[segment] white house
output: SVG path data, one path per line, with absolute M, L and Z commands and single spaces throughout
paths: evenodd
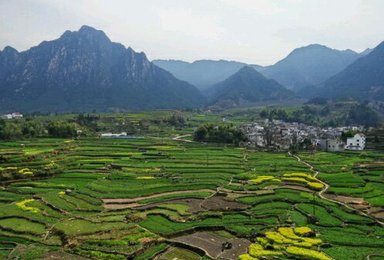
M 341 141 L 337 139 L 320 139 L 318 142 L 317 146 L 318 146 L 320 150 L 324 151 L 337 152 L 343 151 L 345 148 L 345 144 Z
M 348 138 L 346 144 L 345 149 L 350 150 L 364 150 L 365 146 L 366 139 L 365 135 L 361 133 L 358 133 L 353 136 L 354 137 Z
M 23 115 L 22 114 L 17 112 L 14 112 L 10 114 L 5 114 L 0 117 L 3 119 L 16 119 L 23 118 Z
M 5 114 L 0 117 L 3 119 L 12 119 L 12 115 L 10 114 Z
M 113 138 L 126 137 L 127 135 L 127 133 L 126 132 L 123 132 L 119 133 L 103 133 L 99 136 L 104 137 L 109 137 Z

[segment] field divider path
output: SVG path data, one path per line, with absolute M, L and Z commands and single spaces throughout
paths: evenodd
M 131 198 L 106 198 L 102 199 L 103 203 L 106 204 L 132 204 L 142 200 L 156 198 L 169 195 L 177 195 L 185 193 L 204 192 L 216 192 L 215 190 L 209 189 L 200 189 L 196 190 L 186 190 L 174 191 L 166 192 L 155 194 Z
M 383 257 L 384 259 L 384 255 L 382 254 L 371 254 L 367 255 L 366 259 L 369 260 L 371 260 L 371 257 Z
M 193 135 L 191 134 L 186 134 L 184 135 L 179 135 L 172 138 L 172 140 L 177 141 L 192 143 L 193 141 L 186 139 L 182 139 L 186 137 L 190 137 Z
M 44 241 L 47 240 L 47 239 L 49 235 L 52 231 L 56 224 L 57 224 L 61 221 L 57 222 L 52 225 L 51 226 L 47 231 L 46 234 L 45 234 L 43 239 Z
M 289 155 L 295 158 L 298 162 L 303 164 L 309 167 L 310 171 L 314 173 L 313 177 L 315 177 L 318 181 L 324 185 L 324 187 L 321 191 L 317 192 L 318 196 L 322 199 L 341 205 L 359 214 L 374 220 L 379 224 L 384 226 L 384 222 L 380 221 L 379 220 L 360 210 L 354 208 L 350 206 L 346 203 L 339 201 L 327 198 L 323 194 L 329 189 L 330 185 L 323 181 L 317 178 L 317 177 L 320 173 L 320 172 L 314 169 L 314 166 L 305 161 L 302 160 L 299 156 L 295 155 L 290 152 L 288 152 Z

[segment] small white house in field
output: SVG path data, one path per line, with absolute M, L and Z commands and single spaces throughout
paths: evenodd
M 366 139 L 365 135 L 361 133 L 358 133 L 353 136 L 354 137 L 348 138 L 346 144 L 345 149 L 350 150 L 364 150 L 365 146 Z
M 103 133 L 99 136 L 104 137 L 117 138 L 122 137 L 126 137 L 127 135 L 127 133 L 126 132 L 123 132 L 119 133 Z

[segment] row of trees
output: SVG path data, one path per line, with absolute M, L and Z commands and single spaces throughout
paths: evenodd
M 36 119 L 21 119 L 19 120 L 0 120 L 0 140 L 10 140 L 15 139 L 37 137 L 44 136 L 53 137 L 68 138 L 75 137 L 77 133 L 77 126 L 75 123 L 64 121 L 58 121 L 42 122 Z
M 213 142 L 218 143 L 226 143 L 233 144 L 237 146 L 242 142 L 247 141 L 247 138 L 242 131 L 236 128 L 232 125 L 221 125 L 217 126 L 212 124 L 206 124 L 199 127 L 194 133 L 193 137 L 195 141 Z
M 295 122 L 304 123 L 309 125 L 322 126 L 360 125 L 368 127 L 377 127 L 381 121 L 378 113 L 365 104 L 356 104 L 352 106 L 344 107 L 339 107 L 343 104 L 328 104 L 324 106 L 318 106 L 304 105 L 301 107 L 289 112 L 283 109 L 278 109 L 274 108 L 270 109 L 263 109 L 260 113 L 260 117 L 269 120 L 275 119 L 282 120 L 286 122 Z M 341 111 L 337 115 L 331 114 L 333 110 Z
M 65 138 L 77 137 L 77 130 L 81 130 L 83 135 L 90 136 L 95 135 L 100 132 L 126 132 L 130 134 L 138 134 L 149 130 L 153 125 L 160 128 L 165 127 L 183 127 L 187 125 L 187 120 L 181 112 L 173 112 L 162 118 L 145 118 L 138 120 L 132 120 L 131 118 L 122 116 L 118 114 L 114 115 L 101 117 L 100 115 L 90 114 L 80 114 L 68 119 L 64 117 L 53 118 L 39 116 L 37 117 L 28 117 L 23 119 L 11 120 L 0 120 L 0 140 L 8 140 L 24 138 L 39 137 L 43 136 Z

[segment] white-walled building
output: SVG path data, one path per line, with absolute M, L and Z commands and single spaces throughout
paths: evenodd
M 358 133 L 353 136 L 354 137 L 348 138 L 346 144 L 345 149 L 350 150 L 364 150 L 365 146 L 366 139 L 365 135 L 361 133 Z
M 345 143 L 340 140 L 336 139 L 320 139 L 318 142 L 318 146 L 320 150 L 324 151 L 337 152 L 344 151 L 345 147 Z
M 109 137 L 114 138 L 125 137 L 127 136 L 127 132 L 122 132 L 120 133 L 103 133 L 99 136 L 104 137 Z
M 5 114 L 0 117 L 3 119 L 18 119 L 23 118 L 23 115 L 22 114 L 17 112 L 14 112 L 10 114 Z

